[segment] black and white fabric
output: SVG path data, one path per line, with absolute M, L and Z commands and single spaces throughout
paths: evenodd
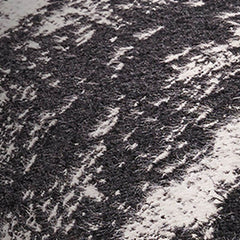
M 47 0 L 0 0 L 0 240 L 219 240 L 240 240 L 240 235 L 240 4 L 239 0 L 71 0 L 67 1 Z

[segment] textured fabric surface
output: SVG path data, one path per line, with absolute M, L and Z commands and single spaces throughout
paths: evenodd
M 133 1 L 119 0 L 71 0 L 67 1 L 41 0 L 0 0 L 0 198 L 0 240 L 29 240 L 33 239 L 68 240 L 235 240 L 240 239 L 240 193 L 239 189 L 240 161 L 240 0 L 137 0 Z

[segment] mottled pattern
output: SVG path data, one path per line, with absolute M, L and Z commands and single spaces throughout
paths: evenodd
M 0 2 L 0 154 L 0 239 L 7 240 L 41 239 L 102 240 L 112 239 L 127 240 L 175 240 L 240 239 L 239 181 L 240 175 L 240 0 L 187 0 L 138 0 L 132 1 L 118 0 L 76 0 L 64 1 L 42 0 L 7 0 Z

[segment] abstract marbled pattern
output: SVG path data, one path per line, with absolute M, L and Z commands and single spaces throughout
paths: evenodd
M 0 238 L 5 240 L 42 239 L 97 239 L 143 240 L 240 239 L 239 201 L 240 135 L 240 2 L 234 0 L 224 1 L 190 0 L 186 1 L 170 0 L 138 0 L 134 1 L 86 0 L 54 1 L 7 0 L 0 2 L 0 137 Z

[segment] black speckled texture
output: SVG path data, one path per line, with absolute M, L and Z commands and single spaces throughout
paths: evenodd
M 239 208 L 239 193 L 240 143 L 239 120 L 240 94 L 240 1 L 235 0 L 222 1 L 192 0 L 186 1 L 160 0 L 114 1 L 102 0 L 40 1 L 31 5 L 28 0 L 0 1 L 0 197 L 0 239 L 9 240 L 39 239 L 60 240 L 118 240 L 181 240 L 206 239 L 227 240 L 240 239 Z

